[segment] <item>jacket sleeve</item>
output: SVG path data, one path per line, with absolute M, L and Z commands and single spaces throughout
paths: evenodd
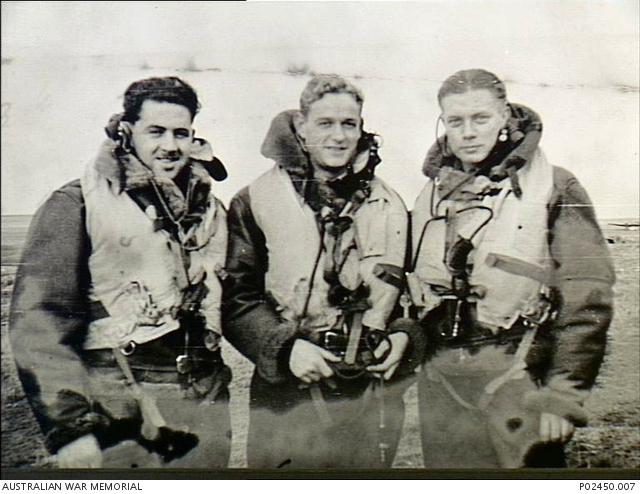
M 420 324 L 408 318 L 398 318 L 402 312 L 398 306 L 398 301 L 401 290 L 390 285 L 375 276 L 363 276 L 370 286 L 371 291 L 370 300 L 373 307 L 364 313 L 363 323 L 372 328 L 385 330 L 389 333 L 404 332 L 410 338 L 397 371 L 396 375 L 412 374 L 424 357 L 426 342 L 423 329 Z M 369 235 L 367 248 L 380 242 L 384 245 L 383 251 L 384 255 L 371 258 L 366 258 L 360 263 L 365 267 L 369 261 L 398 268 L 402 279 L 407 269 L 408 259 L 410 253 L 409 222 L 409 215 L 401 198 L 394 192 L 389 191 L 389 205 L 384 212 L 375 211 L 373 221 L 382 221 L 384 228 L 378 228 L 378 235 Z M 379 235 L 380 230 L 385 235 Z
M 263 233 L 257 225 L 251 210 L 249 188 L 244 188 L 232 199 L 228 214 L 228 224 L 229 238 L 226 268 L 229 279 L 225 284 L 223 299 L 224 334 L 231 344 L 256 365 L 256 370 L 262 378 L 271 383 L 279 383 L 292 375 L 288 369 L 288 359 L 292 345 L 297 335 L 297 330 L 294 324 L 281 321 L 265 298 L 265 276 L 268 265 L 268 258 L 266 241 Z
M 555 343 L 545 384 L 548 392 L 577 403 L 583 402 L 594 383 L 604 356 L 607 331 L 613 315 L 613 296 L 612 287 L 615 277 L 608 249 L 597 222 L 591 202 L 586 192 L 573 175 L 561 168 L 556 168 L 554 174 L 555 200 L 550 204 L 549 227 L 549 242 L 551 256 L 555 267 L 554 274 L 555 282 L 560 298 L 559 310 L 554 330 Z
M 89 281 L 87 261 L 89 246 L 84 224 L 84 211 L 79 182 L 74 182 L 55 192 L 36 213 L 30 226 L 16 278 L 12 300 L 10 320 L 10 339 L 18 373 L 35 416 L 44 431 L 46 448 L 52 453 L 73 440 L 94 430 L 105 423 L 106 417 L 94 413 L 85 388 L 86 372 L 76 348 L 80 348 L 86 331 L 87 300 L 85 296 Z
M 408 232 L 408 214 L 400 198 L 394 194 L 389 194 L 388 200 L 366 204 L 368 211 L 368 231 L 363 246 L 363 257 L 360 261 L 361 276 L 370 289 L 369 300 L 371 307 L 363 313 L 363 324 L 371 328 L 382 330 L 387 330 L 389 318 L 397 302 L 400 292 L 399 288 L 383 280 L 376 274 L 377 268 L 385 267 L 398 270 L 401 279 L 406 255 Z
M 212 198 L 211 218 L 208 219 L 211 231 L 205 247 L 197 253 L 205 259 L 203 263 L 207 274 L 205 281 L 208 291 L 201 304 L 201 311 L 205 317 L 207 329 L 222 335 L 221 313 L 222 284 L 220 278 L 220 268 L 224 267 L 226 257 L 228 237 L 227 230 L 226 210 L 219 200 Z

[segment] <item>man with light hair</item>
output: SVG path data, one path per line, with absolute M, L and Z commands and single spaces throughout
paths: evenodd
M 401 321 L 390 324 L 402 285 L 408 225 L 406 208 L 398 195 L 374 173 L 379 162 L 377 137 L 364 131 L 362 116 L 363 97 L 361 91 L 338 75 L 313 76 L 300 97 L 300 110 L 282 111 L 273 121 L 262 146 L 262 155 L 275 161 L 275 166 L 237 194 L 231 202 L 229 213 L 229 249 L 226 268 L 230 279 L 225 295 L 225 334 L 229 341 L 256 365 L 251 384 L 248 462 L 251 468 L 337 468 L 388 467 L 392 463 L 402 427 L 404 408 L 397 381 L 411 372 L 419 359 L 412 351 L 424 347 L 405 331 Z

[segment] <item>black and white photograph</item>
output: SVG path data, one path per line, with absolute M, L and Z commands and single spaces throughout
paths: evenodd
M 428 0 L 416 2 L 349 1 L 203 2 L 9 1 L 1 3 L 2 472 L 15 476 L 24 471 L 197 471 L 200 479 L 234 472 L 333 472 L 365 478 L 387 472 L 428 477 L 433 472 L 509 472 L 536 469 L 572 472 L 637 472 L 640 467 L 640 8 L 637 0 Z

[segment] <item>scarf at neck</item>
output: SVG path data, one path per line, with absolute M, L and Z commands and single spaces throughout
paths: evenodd
M 520 197 L 522 192 L 519 185 L 517 171 L 529 162 L 538 146 L 542 131 L 542 122 L 538 114 L 528 107 L 517 104 L 509 104 L 511 114 L 506 125 L 508 138 L 506 142 L 498 141 L 485 160 L 477 164 L 473 173 L 464 171 L 461 161 L 449 151 L 445 136 L 440 138 L 430 148 L 423 164 L 423 173 L 432 179 L 439 178 L 438 191 L 441 197 L 448 195 L 452 200 L 468 194 L 493 194 L 497 189 L 497 183 L 508 177 L 511 181 L 515 195 Z
M 123 145 L 122 138 L 118 131 L 122 114 L 113 115 L 105 128 L 108 139 L 103 142 L 94 165 L 96 170 L 112 184 L 119 193 L 127 192 L 144 211 L 151 204 L 156 210 L 155 229 L 163 229 L 175 235 L 178 229 L 189 230 L 192 226 L 200 223 L 209 206 L 211 183 L 211 178 L 222 181 L 227 175 L 223 164 L 215 157 L 208 142 L 199 138 L 194 139 L 189 160 L 174 180 L 157 176 L 137 158 L 135 154 Z
M 351 202 L 351 211 L 355 212 L 370 194 L 370 183 L 374 176 L 375 167 L 381 162 L 377 152 L 378 147 L 372 134 L 363 133 L 362 141 L 368 143 L 356 157 L 344 176 L 332 179 L 320 180 L 314 175 L 314 169 L 309 156 L 295 131 L 293 120 L 296 110 L 290 110 L 279 113 L 273 120 L 261 148 L 262 155 L 273 160 L 288 173 L 297 192 L 319 217 L 328 213 L 336 215 L 343 209 L 347 202 Z
M 210 189 L 209 175 L 202 165 L 191 160 L 187 163 L 174 180 L 154 175 L 152 171 L 141 163 L 138 158 L 131 153 L 126 153 L 121 150 L 116 143 L 106 139 L 101 148 L 95 163 L 95 167 L 98 172 L 117 187 L 118 191 L 136 194 L 152 194 L 157 190 L 162 196 L 156 201 L 150 201 L 154 204 L 159 201 L 160 208 L 155 207 L 161 217 L 164 209 L 174 218 L 182 218 L 188 213 L 205 213 L 207 199 Z

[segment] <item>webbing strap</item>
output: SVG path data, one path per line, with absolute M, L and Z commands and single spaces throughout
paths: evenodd
M 112 351 L 116 361 L 123 373 L 130 389 L 140 408 L 142 414 L 143 422 L 141 430 L 141 435 L 146 438 L 153 440 L 159 435 L 159 428 L 166 426 L 166 422 L 161 414 L 153 397 L 144 392 L 136 380 L 132 372 L 126 357 L 122 354 L 118 348 L 113 348 Z
M 363 330 L 363 323 L 362 325 L 363 316 L 362 312 L 355 312 L 352 317 L 352 323 L 344 358 L 344 362 L 349 365 L 355 364 L 360 340 Z
M 471 410 L 479 410 L 479 408 L 463 399 L 456 391 L 449 381 L 445 377 L 445 376 L 435 369 L 431 367 L 427 369 L 427 371 L 431 379 L 442 384 L 452 398 L 465 408 Z
M 315 383 L 310 385 L 309 389 L 313 404 L 320 419 L 324 426 L 329 426 L 333 424 L 333 421 L 331 417 L 329 412 L 321 390 L 319 384 Z
M 430 378 L 435 381 L 440 382 L 455 401 L 465 408 L 471 410 L 480 410 L 484 409 L 488 406 L 497 390 L 509 381 L 523 378 L 526 374 L 526 357 L 529 351 L 537 333 L 538 328 L 525 332 L 514 357 L 514 363 L 509 369 L 495 378 L 486 385 L 481 396 L 478 401 L 478 406 L 474 405 L 465 400 L 458 394 L 453 386 L 442 373 L 430 366 L 426 369 Z
M 137 382 L 125 357 L 118 348 L 113 348 L 112 352 L 117 363 L 124 375 L 128 385 L 131 386 L 134 391 L 139 391 L 140 389 Z
M 535 280 L 547 286 L 551 284 L 551 276 L 548 270 L 534 264 L 509 256 L 495 253 L 491 253 L 486 256 L 485 263 L 489 266 L 499 269 L 512 274 Z
M 453 245 L 455 244 L 457 236 L 457 213 L 456 209 L 454 205 L 450 205 L 447 209 L 446 214 L 446 222 L 445 245 L 445 258 L 450 251 Z
M 484 390 L 484 394 L 479 403 L 482 409 L 486 407 L 497 390 L 510 380 L 520 379 L 525 376 L 526 362 L 525 360 L 537 333 L 537 327 L 535 329 L 525 332 L 514 358 L 514 363 L 512 367 L 502 374 L 487 384 Z

